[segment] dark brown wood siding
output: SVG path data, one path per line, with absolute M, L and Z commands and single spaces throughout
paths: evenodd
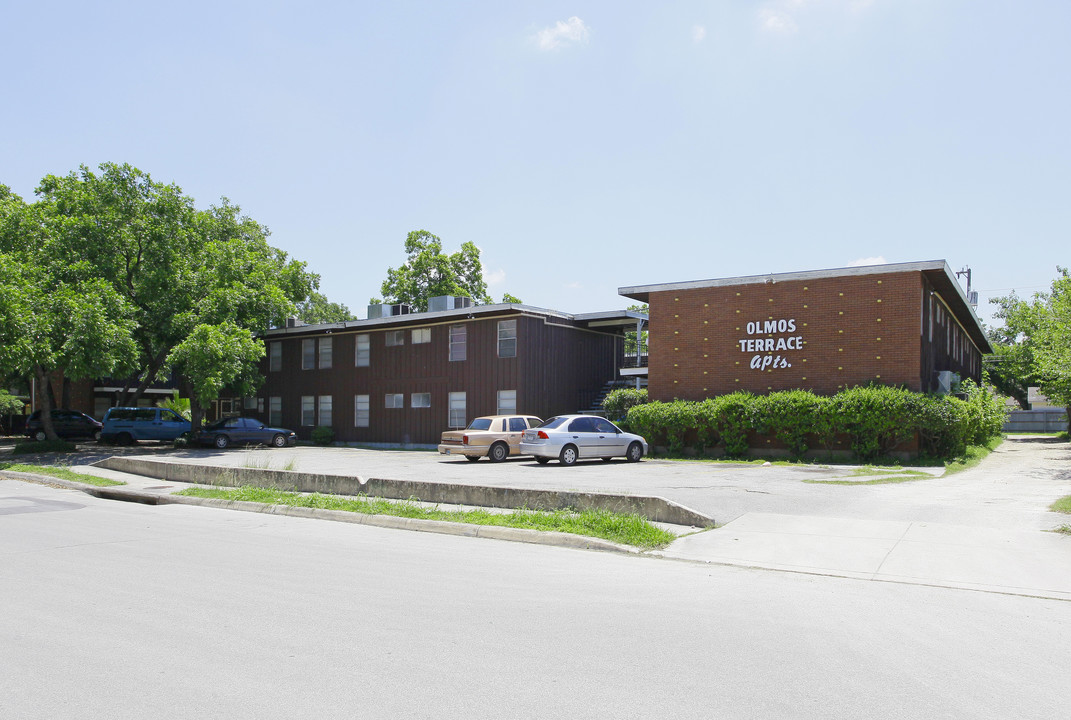
M 417 317 L 407 316 L 404 326 L 351 329 L 317 334 L 313 327 L 308 334 L 269 335 L 265 341 L 282 343 L 282 368 L 269 373 L 267 357 L 261 367 L 267 380 L 258 393 L 264 408 L 261 417 L 267 421 L 272 397 L 282 398 L 281 424 L 308 440 L 314 425 L 301 425 L 302 396 L 332 397 L 332 424 L 337 442 L 434 444 L 449 425 L 449 393 L 466 393 L 466 420 L 498 412 L 498 391 L 516 390 L 518 412 L 542 417 L 585 409 L 605 383 L 615 378 L 623 344 L 619 334 L 586 330 L 565 319 L 518 313 L 500 316 L 465 318 L 421 326 Z M 302 339 L 332 337 L 332 366 L 328 369 L 301 370 Z M 501 320 L 517 321 L 517 357 L 499 358 L 498 329 Z M 450 361 L 450 326 L 464 326 L 466 333 L 466 360 Z M 369 335 L 371 363 L 366 367 L 355 366 L 357 335 Z M 369 427 L 355 427 L 355 397 L 367 394 L 369 402 Z M 411 330 L 425 327 L 430 330 L 430 342 L 413 344 Z M 386 408 L 386 394 L 403 394 L 404 408 Z M 430 393 L 430 407 L 413 407 L 413 393 Z M 403 344 L 387 346 L 387 333 L 403 330 Z

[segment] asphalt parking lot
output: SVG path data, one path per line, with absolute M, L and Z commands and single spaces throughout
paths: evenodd
M 713 517 L 722 525 L 750 512 L 837 518 L 945 523 L 1016 530 L 1048 530 L 1067 522 L 1067 517 L 1047 510 L 1051 501 L 1071 493 L 1071 445 L 1048 437 L 1012 436 L 977 468 L 942 478 L 943 468 L 918 468 L 930 474 L 922 479 L 899 483 L 838 485 L 823 484 L 831 480 L 873 480 L 873 476 L 854 476 L 855 466 L 814 464 L 772 465 L 645 458 L 640 463 L 583 461 L 569 468 L 554 462 L 541 466 L 529 458 L 515 458 L 496 465 L 484 460 L 475 463 L 425 450 L 392 450 L 302 446 L 283 449 L 251 448 L 175 450 L 149 443 L 133 448 L 86 445 L 73 464 L 86 464 L 114 454 L 148 454 L 160 460 L 221 466 L 275 469 L 374 478 L 447 482 L 478 485 L 661 496 Z

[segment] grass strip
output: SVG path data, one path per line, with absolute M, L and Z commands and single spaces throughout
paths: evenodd
M 982 445 L 968 446 L 965 455 L 947 463 L 946 462 L 944 476 L 948 476 L 975 467 L 986 457 L 995 450 L 1004 440 L 1003 436 L 991 439 L 988 443 Z
M 316 493 L 305 494 L 248 486 L 237 488 L 191 488 L 181 491 L 177 495 L 215 499 L 247 501 L 268 504 L 344 511 L 372 515 L 386 515 L 399 517 L 560 532 L 603 539 L 643 549 L 655 549 L 669 544 L 677 536 L 655 526 L 639 515 L 614 513 L 602 510 L 572 511 L 563 510 L 546 512 L 523 509 L 502 513 L 479 509 L 469 510 L 443 510 L 436 506 L 431 507 L 408 501 L 395 501 L 364 496 L 346 497 Z
M 886 468 L 870 466 L 862 466 L 854 469 L 848 478 L 871 477 L 867 480 L 841 479 L 822 480 L 818 479 L 805 479 L 801 481 L 810 484 L 841 485 L 848 485 L 852 486 L 863 485 L 892 484 L 919 480 L 932 477 L 930 473 L 924 471 L 899 468 Z
M 1057 500 L 1051 504 L 1049 509 L 1052 511 L 1071 514 L 1071 496 L 1067 496 Z
M 78 473 L 63 467 L 44 466 L 16 463 L 0 463 L 0 470 L 8 470 L 16 472 L 32 473 L 54 477 L 65 480 L 101 487 L 121 485 L 126 485 L 124 482 Z

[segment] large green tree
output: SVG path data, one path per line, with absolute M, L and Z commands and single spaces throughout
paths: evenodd
M 309 324 L 339 323 L 358 319 L 350 311 L 345 304 L 330 302 L 327 297 L 317 290 L 313 290 L 306 299 L 297 304 L 297 318 Z M 315 276 L 317 289 L 319 282 L 319 277 Z
M 459 251 L 451 254 L 444 253 L 441 239 L 430 232 L 420 230 L 409 233 L 405 243 L 406 263 L 397 268 L 389 268 L 381 289 L 385 302 L 409 304 L 418 312 L 427 311 L 429 297 L 448 295 L 471 297 L 476 304 L 486 304 L 492 302 L 484 277 L 479 248 L 471 242 L 464 242 Z
M 1060 267 L 1049 293 L 1036 293 L 1029 302 L 1013 295 L 995 299 L 1000 309 L 993 315 L 1004 320 L 1004 327 L 992 332 L 991 336 L 999 345 L 997 356 L 1005 360 L 996 364 L 995 372 L 1010 377 L 1022 386 L 1036 384 L 1049 399 L 1059 405 L 1071 406 L 1071 278 L 1067 268 Z
M 0 185 L 0 369 L 34 378 L 41 388 L 47 387 L 56 371 L 62 372 L 65 378 L 76 380 L 130 371 L 136 362 L 136 349 L 131 336 L 135 326 L 125 299 L 107 282 L 100 278 L 90 260 L 63 253 L 69 236 L 65 224 L 49 206 L 38 203 L 30 205 Z M 57 439 L 51 422 L 52 396 L 42 392 L 42 426 L 49 439 Z

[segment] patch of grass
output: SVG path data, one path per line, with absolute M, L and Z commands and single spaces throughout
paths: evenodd
M 1071 514 L 1071 496 L 1067 496 L 1057 500 L 1048 507 L 1051 511 Z
M 264 470 L 274 470 L 273 463 L 276 458 L 272 457 L 272 450 L 262 451 L 257 450 L 247 454 L 243 462 L 243 467 L 251 469 Z M 287 471 L 294 471 L 297 467 L 297 460 L 292 456 L 286 459 L 281 465 L 279 469 Z
M 944 476 L 948 476 L 977 466 L 981 461 L 998 447 L 1004 441 L 1004 437 L 998 437 L 990 440 L 987 444 L 976 446 L 969 446 L 964 456 L 955 460 L 946 462 Z
M 868 480 L 838 479 L 827 480 L 811 479 L 805 479 L 801 482 L 812 484 L 843 485 L 866 485 L 889 484 L 907 482 L 932 477 L 930 473 L 924 471 L 893 467 L 877 467 L 868 465 L 855 468 L 850 474 L 848 478 L 865 477 L 872 478 Z
M 76 445 L 62 440 L 52 441 L 30 441 L 17 443 L 12 450 L 12 455 L 21 455 L 56 452 L 61 453 L 72 453 L 77 451 Z
M 675 535 L 657 527 L 635 514 L 627 515 L 598 510 L 574 512 L 562 511 L 543 512 L 523 509 L 502 513 L 479 509 L 469 510 L 444 510 L 411 502 L 402 502 L 364 496 L 345 497 L 315 493 L 307 495 L 246 485 L 239 488 L 192 488 L 176 493 L 178 495 L 342 511 L 373 515 L 386 515 L 400 517 L 561 532 L 603 539 L 644 549 L 661 548 L 675 539 Z
M 0 463 L 0 470 L 9 470 L 15 472 L 33 473 L 96 486 L 103 486 L 126 485 L 124 482 L 78 473 L 64 467 L 44 466 L 16 463 Z
M 1066 431 L 1062 431 L 1056 434 L 1056 438 L 1062 440 L 1066 441 L 1071 440 L 1071 435 Z
M 1071 525 L 1063 525 L 1054 529 L 1053 532 L 1064 534 L 1071 535 Z

